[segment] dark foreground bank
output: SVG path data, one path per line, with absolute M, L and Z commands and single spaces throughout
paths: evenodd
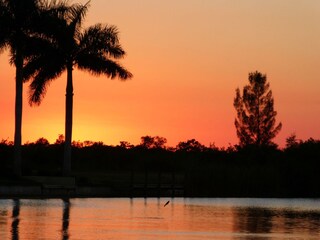
M 99 143 L 88 146 L 74 146 L 72 150 L 72 172 L 69 178 L 61 178 L 61 170 L 63 155 L 63 144 L 29 144 L 23 146 L 23 178 L 16 178 L 11 175 L 12 171 L 13 147 L 7 144 L 0 144 L 0 160 L 1 164 L 0 175 L 0 197 L 159 197 L 282 197 L 313 197 L 320 197 L 320 141 L 310 140 L 298 143 L 294 142 L 285 149 L 280 150 L 275 147 L 258 147 L 252 146 L 244 148 L 230 147 L 228 149 L 206 148 L 193 142 L 178 149 L 169 149 L 158 147 L 151 148 L 139 146 L 107 146 Z

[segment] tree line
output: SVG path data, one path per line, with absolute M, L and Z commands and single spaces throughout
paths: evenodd
M 174 174 L 175 182 L 180 184 L 184 187 L 186 196 L 221 197 L 320 197 L 320 176 L 318 172 L 320 165 L 320 140 L 310 139 L 304 141 L 298 139 L 294 134 L 287 138 L 286 148 L 280 149 L 275 146 L 265 146 L 250 145 L 244 146 L 236 145 L 225 148 L 218 148 L 213 145 L 205 146 L 194 139 L 180 142 L 174 147 L 166 147 L 165 138 L 156 136 L 144 136 L 139 144 L 133 145 L 124 141 L 115 146 L 109 146 L 99 142 L 88 141 L 78 142 L 73 142 L 72 149 L 72 175 L 75 179 L 77 186 L 97 186 L 110 187 L 117 190 L 125 186 L 129 187 L 132 180 L 142 183 L 148 178 L 148 183 L 156 185 L 160 175 L 170 183 Z M 64 148 L 64 139 L 61 135 L 52 145 L 43 137 L 34 142 L 27 143 L 22 146 L 23 159 L 22 170 L 23 175 L 30 176 L 59 176 L 62 172 L 62 163 Z M 12 183 L 10 174 L 12 169 L 13 143 L 3 140 L 0 144 L 0 182 Z
M 292 133 L 291 135 L 286 138 L 286 143 L 284 149 L 279 149 L 276 144 L 264 145 L 259 146 L 254 144 L 241 145 L 241 144 L 230 145 L 227 147 L 217 147 L 214 143 L 210 143 L 208 147 L 195 139 L 189 139 L 185 141 L 181 141 L 174 147 L 166 145 L 167 141 L 166 137 L 156 136 L 142 136 L 139 144 L 135 145 L 127 141 L 120 141 L 118 145 L 107 145 L 100 141 L 93 141 L 89 140 L 81 141 L 72 141 L 72 148 L 86 148 L 95 146 L 99 146 L 111 148 L 119 148 L 128 150 L 137 148 L 153 150 L 152 149 L 164 150 L 174 152 L 178 151 L 193 152 L 219 151 L 224 152 L 235 152 L 240 151 L 244 149 L 273 149 L 277 151 L 289 151 L 289 150 L 302 148 L 304 146 L 309 145 L 313 145 L 317 146 L 320 144 L 320 140 L 310 138 L 306 140 L 302 140 L 297 138 L 296 134 Z M 41 146 L 46 147 L 56 145 L 54 146 L 64 145 L 65 141 L 65 138 L 63 134 L 59 134 L 57 138 L 54 143 L 50 143 L 46 138 L 42 137 L 39 138 L 33 142 L 28 141 L 22 146 Z M 1 147 L 2 146 L 10 147 L 14 146 L 14 142 L 7 139 L 2 139 L 0 142 Z

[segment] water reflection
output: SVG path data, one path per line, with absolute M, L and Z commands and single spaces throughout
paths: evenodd
M 293 211 L 285 210 L 281 212 L 280 211 L 279 217 L 284 220 L 283 221 L 283 227 L 288 233 L 292 233 L 298 230 L 299 228 L 299 232 L 307 234 L 308 233 L 320 236 L 320 230 L 319 226 L 320 218 L 320 212 L 316 211 L 305 211 L 307 212 Z
M 12 240 L 19 240 L 19 226 L 20 218 L 19 220 L 20 208 L 20 200 L 18 199 L 14 199 L 13 202 L 12 218 L 11 231 Z
M 250 208 L 242 208 L 236 209 L 234 210 L 235 214 L 234 224 L 237 231 L 248 233 L 246 232 L 265 233 L 270 233 L 272 229 L 273 226 L 272 219 L 274 216 L 274 212 L 268 209 L 257 208 L 253 208 L 249 207 Z
M 303 200 L 282 200 L 220 199 L 147 198 L 140 198 L 124 199 L 68 199 L 0 200 L 0 239 L 26 240 L 41 239 L 55 240 L 84 239 L 88 240 L 103 239 L 124 239 L 128 240 L 147 239 L 157 239 L 162 240 L 166 239 L 185 240 L 216 239 L 233 240 L 256 239 L 266 240 L 275 239 L 320 239 L 320 200 L 314 200 L 307 202 Z M 168 205 L 164 206 L 169 201 Z
M 263 240 L 273 239 L 277 236 L 299 238 L 303 239 L 307 236 L 311 237 L 307 239 L 317 239 L 320 235 L 320 212 L 316 211 L 288 209 L 279 209 L 256 207 L 238 207 L 233 209 L 234 215 L 234 227 L 232 231 L 246 234 L 251 233 L 255 233 L 260 236 L 259 239 L 265 239 Z
M 70 199 L 63 199 L 63 210 L 62 227 L 62 240 L 68 240 L 69 238 L 69 229 L 70 211 Z
M 6 238 L 6 234 L 4 233 L 7 227 L 8 221 L 8 213 L 7 206 L 2 206 L 0 202 L 0 239 L 4 239 Z

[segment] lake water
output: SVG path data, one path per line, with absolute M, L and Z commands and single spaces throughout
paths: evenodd
M 68 239 L 72 240 L 89 239 L 95 240 L 116 239 L 136 240 L 147 239 L 172 239 L 176 240 L 183 239 L 256 239 L 260 240 L 273 239 L 320 239 L 320 199 L 207 199 L 171 198 L 150 199 L 136 198 L 132 199 L 122 198 L 110 198 L 108 199 L 64 199 L 33 200 L 21 199 L 16 200 L 6 199 L 0 200 L 0 239 L 30 240 L 41 239 Z M 165 207 L 166 201 L 170 201 Z

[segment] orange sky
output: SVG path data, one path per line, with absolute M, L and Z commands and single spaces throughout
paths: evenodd
M 295 132 L 298 138 L 305 139 L 311 137 L 319 139 L 320 133 L 320 39 L 320 0 L 276 0 L 263 1 L 251 0 L 173 0 L 92 0 L 85 25 L 88 26 L 99 22 L 117 25 L 120 31 L 120 41 L 128 54 L 121 62 L 134 74 L 134 78 L 126 82 L 110 80 L 105 77 L 94 77 L 86 73 L 74 71 L 74 117 L 73 140 L 93 140 L 115 145 L 124 140 L 138 145 L 141 136 L 148 135 L 167 137 L 169 146 L 175 146 L 178 142 L 193 138 L 206 145 L 213 142 L 219 147 L 237 143 L 234 124 L 235 111 L 233 107 L 233 100 L 236 88 L 244 86 L 248 81 L 248 73 L 257 70 L 267 74 L 275 100 L 275 108 L 278 112 L 277 120 L 282 122 L 283 129 L 274 141 L 283 147 L 286 137 Z M 59 134 L 64 134 L 64 110 L 66 75 L 52 82 L 42 104 L 38 107 L 30 107 L 27 102 L 28 83 L 24 85 L 24 101 L 22 134 L 24 142 L 44 137 L 53 143 Z M 0 55 L 0 138 L 13 140 L 14 124 L 14 68 L 8 64 L 8 51 Z

